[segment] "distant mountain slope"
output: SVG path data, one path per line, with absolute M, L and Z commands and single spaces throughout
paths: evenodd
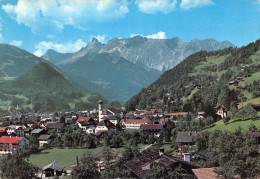
M 53 63 L 54 64 L 56 64 L 65 59 L 69 58 L 74 54 L 70 53 L 60 53 L 55 51 L 51 49 L 50 49 L 41 57 Z
M 173 67 L 182 61 L 187 56 L 201 50 L 213 51 L 233 46 L 230 42 L 219 42 L 213 39 L 199 40 L 194 40 L 190 42 L 184 42 L 177 38 L 159 40 L 161 39 L 150 39 L 139 36 L 134 36 L 136 37 L 124 39 L 113 39 L 102 45 L 97 39 L 93 38 L 91 42 L 84 48 L 72 54 L 70 53 L 68 58 L 65 54 L 58 56 L 57 52 L 51 56 L 49 51 L 42 57 L 53 62 L 62 69 L 74 75 L 94 83 L 104 90 L 95 90 L 107 98 L 116 99 L 122 102 L 124 102 L 134 95 L 143 88 L 150 84 L 159 77 L 162 72 Z
M 178 65 L 172 69 L 166 72 L 156 81 L 147 88 L 143 89 L 140 93 L 132 98 L 126 103 L 126 107 L 131 110 L 136 108 L 143 109 L 151 105 L 170 111 L 194 111 L 192 112 L 204 111 L 208 114 L 212 113 L 213 107 L 218 103 L 226 106 L 228 110 L 232 110 L 237 107 L 238 102 L 243 105 L 246 101 L 250 102 L 259 101 L 260 99 L 259 79 L 260 69 L 260 40 L 240 48 L 230 48 L 213 52 L 206 52 L 204 51 L 191 55 Z M 228 83 L 237 77 L 243 77 L 243 81 L 239 83 L 239 88 Z
M 0 81 L 12 79 L 19 77 L 20 75 L 24 74 L 30 70 L 33 66 L 42 61 L 45 61 L 41 58 L 39 58 L 31 54 L 26 51 L 10 45 L 4 44 L 0 44 Z
M 89 107 L 96 107 L 97 102 L 101 97 L 100 95 L 92 94 L 85 89 L 77 85 L 70 82 L 48 64 L 44 62 L 40 62 L 35 66 L 27 73 L 12 81 L 8 81 L 0 83 L 0 92 L 6 99 L 11 101 L 11 106 L 19 105 L 25 107 L 23 106 L 27 106 L 27 111 L 29 107 L 35 112 L 50 112 L 70 110 L 74 108 L 77 102 L 82 103 L 84 98 L 86 104 L 85 109 Z
M 69 64 L 60 65 L 61 68 L 70 73 L 78 76 L 82 78 L 86 78 L 90 81 L 101 87 L 105 90 L 110 92 L 112 95 L 117 96 L 117 100 L 124 102 L 129 99 L 129 97 L 134 95 L 143 87 L 148 86 L 150 83 L 158 78 L 160 73 L 155 70 L 150 70 L 142 64 L 138 63 L 134 64 L 124 59 L 113 54 L 107 53 L 99 53 L 92 55 L 84 56 L 79 60 L 73 63 Z M 110 99 L 109 95 L 105 94 L 104 96 L 109 99 Z

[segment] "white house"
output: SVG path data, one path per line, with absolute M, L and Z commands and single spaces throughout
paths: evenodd
M 115 126 L 113 123 L 106 119 L 104 120 L 103 120 L 100 122 L 99 123 L 96 128 L 95 131 L 96 134 L 98 131 L 102 131 L 115 130 L 116 127 Z
M 52 136 L 50 135 L 42 135 L 38 138 L 39 142 L 39 146 L 41 147 L 45 144 L 49 144 L 48 145 L 50 144 L 52 140 Z

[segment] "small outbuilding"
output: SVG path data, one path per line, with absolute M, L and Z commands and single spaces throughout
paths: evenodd
M 60 176 L 64 173 L 64 169 L 65 167 L 59 164 L 54 161 L 52 163 L 47 165 L 42 168 L 42 173 L 44 177 L 47 177 Z

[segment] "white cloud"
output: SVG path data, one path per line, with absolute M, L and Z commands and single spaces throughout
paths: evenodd
M 154 14 L 158 12 L 161 12 L 166 14 L 172 12 L 176 6 L 177 0 L 136 0 L 135 3 L 138 6 L 139 10 L 145 13 L 152 14 Z
M 105 43 L 105 41 L 106 35 L 104 34 L 101 36 L 99 35 L 95 37 L 99 42 L 104 43 Z
M 40 57 L 45 54 L 40 50 L 38 50 L 34 52 L 34 55 Z
M 74 52 L 79 50 L 87 45 L 88 44 L 80 39 L 79 39 L 73 43 L 72 42 L 68 42 L 64 44 L 56 43 L 49 41 L 50 42 L 43 41 L 39 43 L 35 46 L 36 50 L 34 53 L 34 55 L 38 56 L 42 56 L 48 49 L 52 49 L 58 52 L 63 53 L 69 53 Z
M 158 32 L 157 34 L 149 35 L 148 34 L 147 38 L 158 39 L 167 39 L 165 32 Z
M 156 34 L 150 35 L 145 36 L 140 34 L 131 34 L 130 36 L 131 38 L 135 36 L 142 36 L 147 38 L 156 39 L 167 39 L 166 33 L 161 31 Z
M 184 9 L 188 9 L 198 7 L 210 5 L 212 5 L 215 3 L 211 0 L 182 0 L 180 6 L 180 7 Z
M 114 19 L 120 17 L 124 17 L 129 11 L 128 7 L 129 3 L 127 0 L 18 0 L 16 5 L 7 4 L 2 6 L 3 10 L 20 24 L 24 24 L 32 29 L 33 33 L 42 30 L 43 27 L 50 29 L 56 28 L 56 30 L 62 30 L 65 25 L 70 25 L 76 28 L 80 29 L 84 29 L 88 28 L 90 23 L 98 21 L 105 21 L 110 19 Z
M 22 41 L 18 41 L 14 40 L 10 42 L 10 45 L 17 46 L 17 47 L 22 46 L 23 42 Z

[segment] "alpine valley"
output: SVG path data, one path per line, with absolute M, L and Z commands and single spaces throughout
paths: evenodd
M 177 37 L 170 39 L 152 39 L 140 36 L 135 36 L 131 38 L 121 39 L 113 39 L 104 44 L 100 43 L 97 39 L 93 38 L 91 42 L 84 48 L 74 53 L 68 53 L 64 54 L 56 52 L 53 50 L 48 50 L 46 54 L 41 57 L 53 63 L 63 70 L 75 77 L 73 81 L 93 92 L 101 93 L 106 99 L 113 100 L 117 100 L 124 103 L 131 97 L 137 94 L 141 89 L 146 87 L 155 81 L 162 73 L 178 64 L 190 55 L 201 50 L 208 51 L 214 51 L 234 46 L 231 43 L 226 41 L 220 42 L 213 39 L 199 40 L 196 39 L 189 42 L 184 42 Z M 88 84 L 92 81 L 92 85 Z
M 9 107 L 15 107 L 18 105 L 27 111 L 42 112 L 48 112 L 69 110 L 85 108 L 91 109 L 98 99 L 103 99 L 105 105 L 111 106 L 123 104 L 133 96 L 156 80 L 160 75 L 180 62 L 187 56 L 201 50 L 211 51 L 233 46 L 230 42 L 219 42 L 212 39 L 202 40 L 194 40 L 190 42 L 184 42 L 177 38 L 161 40 L 157 39 L 150 39 L 136 35 L 135 37 L 126 39 L 113 39 L 104 44 L 100 43 L 95 38 L 84 48 L 74 53 L 70 53 L 62 54 L 50 49 L 42 58 L 37 57 L 26 51 L 10 45 L 0 44 L 0 50 L 1 54 L 0 61 L 0 91 L 1 97 L 0 104 L 2 109 Z

